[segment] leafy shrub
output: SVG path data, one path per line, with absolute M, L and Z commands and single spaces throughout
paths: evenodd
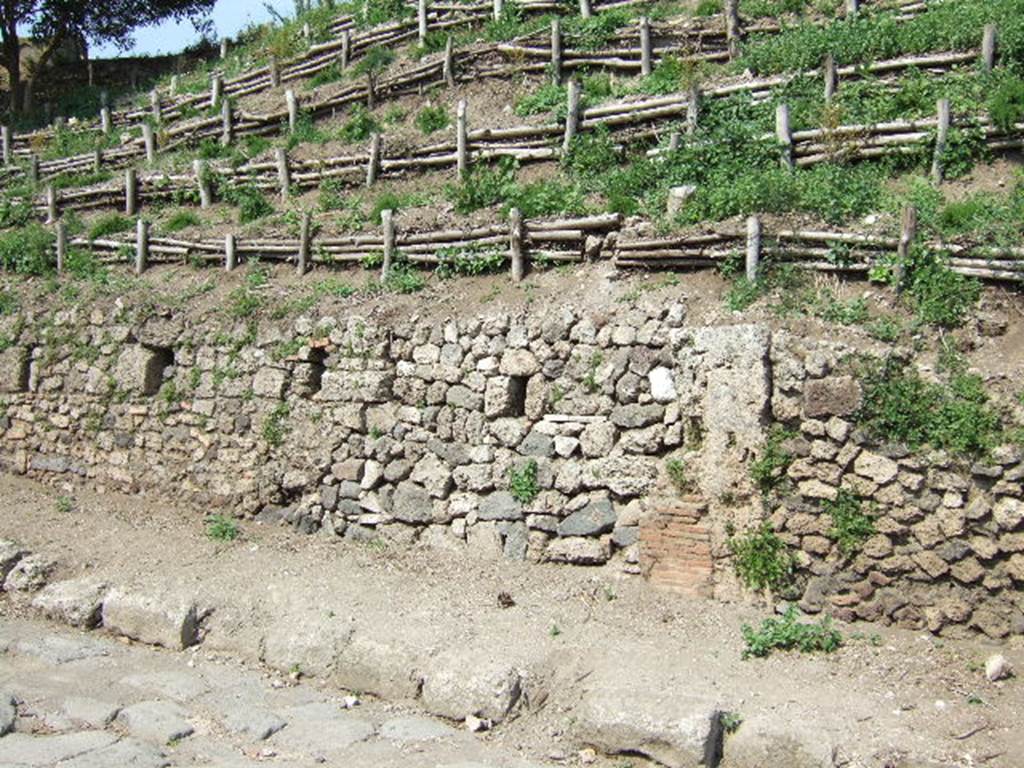
M 563 213 L 581 213 L 584 207 L 581 192 L 576 185 L 555 180 L 545 180 L 523 185 L 511 184 L 504 194 L 505 202 L 503 209 L 504 214 L 512 208 L 519 208 L 524 218 L 536 218 Z
M 446 186 L 446 194 L 453 203 L 457 212 L 461 214 L 467 214 L 480 209 L 491 206 L 503 201 L 514 182 L 517 165 L 514 160 L 505 157 L 495 165 L 474 165 L 461 183 Z
M 538 467 L 537 462 L 531 459 L 524 464 L 521 469 L 509 468 L 509 489 L 512 496 L 521 503 L 529 504 L 537 497 L 540 491 L 537 481 Z
M 794 561 L 785 544 L 776 534 L 769 523 L 765 521 L 759 527 L 749 530 L 741 536 L 731 536 L 729 540 L 729 548 L 734 558 L 734 567 L 741 582 L 748 588 L 754 590 L 776 590 L 788 585 L 792 576 Z
M 794 437 L 794 433 L 776 424 L 770 431 L 764 448 L 760 456 L 751 463 L 750 470 L 751 478 L 763 494 L 768 494 L 776 488 L 785 480 L 787 471 L 795 458 L 782 447 L 786 441 Z
M 443 105 L 437 105 L 424 107 L 417 115 L 415 119 L 415 126 L 423 133 L 428 135 L 444 129 L 448 127 L 450 123 L 450 116 Z
M 970 374 L 961 368 L 947 372 L 946 378 L 937 382 L 926 381 L 913 369 L 900 360 L 890 358 L 885 361 L 862 363 L 859 373 L 863 394 L 862 404 L 855 419 L 875 439 L 902 443 L 913 449 L 928 445 L 957 454 L 978 454 L 989 448 L 999 439 L 1000 417 L 990 406 L 981 378 Z
M 981 296 L 981 284 L 977 279 L 955 273 L 934 254 L 916 255 L 908 272 L 909 287 L 907 297 L 920 319 L 927 324 L 948 328 L 960 327 Z
M 550 83 L 546 83 L 520 98 L 515 104 L 515 112 L 518 116 L 523 117 L 547 113 L 555 113 L 555 117 L 561 119 L 566 109 L 567 97 L 567 91 L 565 87 Z M 563 114 L 557 114 L 560 107 Z
M 476 247 L 454 248 L 440 249 L 438 253 L 439 262 L 436 272 L 440 277 L 445 278 L 461 275 L 471 276 L 497 272 L 503 268 L 507 258 L 506 254 L 499 250 L 488 249 L 486 245 Z
M 18 229 L 0 232 L 0 266 L 5 270 L 26 275 L 41 275 L 49 273 L 55 265 L 54 236 L 40 224 L 34 223 Z
M 589 18 L 583 18 L 579 16 L 573 16 L 566 19 L 564 26 L 566 34 L 573 42 L 577 48 L 586 51 L 593 51 L 607 46 L 614 38 L 616 32 L 632 22 L 632 14 L 626 9 L 612 9 L 593 15 Z
M 339 132 L 339 139 L 351 143 L 368 140 L 372 134 L 380 131 L 380 125 L 370 112 L 363 105 L 356 105 L 352 108 L 349 118 Z
M 400 261 L 393 265 L 387 276 L 384 287 L 394 293 L 405 294 L 415 293 L 425 288 L 425 281 L 422 275 L 407 263 Z
M 240 224 L 250 223 L 273 213 L 274 209 L 263 193 L 253 185 L 229 186 L 223 190 L 222 195 L 225 201 L 238 207 Z
M 803 653 L 823 652 L 832 653 L 842 645 L 842 634 L 832 627 L 831 620 L 827 617 L 814 624 L 806 624 L 798 621 L 796 606 L 790 605 L 781 619 L 771 618 L 765 619 L 757 630 L 748 625 L 743 625 L 741 630 L 746 646 L 742 655 L 743 660 L 752 657 L 762 658 L 770 655 L 773 650 L 797 650 Z
M 832 517 L 833 523 L 828 535 L 835 539 L 841 553 L 847 557 L 858 552 L 865 541 L 875 534 L 875 527 L 871 517 L 863 512 L 861 500 L 846 488 L 838 490 L 836 499 L 823 501 L 823 510 Z
M 1014 124 L 1024 120 L 1024 79 L 1017 77 L 1009 77 L 1001 82 L 989 96 L 988 108 L 989 114 L 995 126 L 1003 130 L 1009 130 Z

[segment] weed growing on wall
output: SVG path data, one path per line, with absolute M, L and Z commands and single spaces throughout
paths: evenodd
M 740 580 L 748 589 L 760 591 L 765 590 L 777 591 L 787 586 L 791 581 L 795 561 L 785 545 L 766 520 L 758 527 L 751 529 L 740 535 L 730 534 L 728 545 L 734 559 L 734 568 Z
M 666 471 L 670 482 L 676 490 L 678 494 L 683 495 L 687 494 L 693 491 L 694 487 L 694 481 L 689 475 L 687 464 L 682 458 L 672 458 L 667 461 L 665 465 Z
M 787 430 L 779 425 L 774 425 L 770 431 L 764 447 L 759 457 L 752 461 L 750 467 L 750 477 L 762 493 L 766 495 L 777 489 L 786 479 L 786 474 L 794 458 L 784 447 L 785 442 L 796 436 L 794 432 Z
M 775 650 L 796 650 L 803 653 L 832 653 L 842 646 L 842 634 L 833 628 L 829 618 L 825 618 L 816 623 L 808 624 L 799 622 L 796 607 L 790 604 L 782 618 L 766 618 L 757 630 L 748 625 L 743 625 L 741 630 L 746 646 L 742 655 L 743 660 L 751 657 L 762 658 L 768 656 Z
M 277 405 L 264 419 L 261 430 L 261 435 L 269 447 L 276 448 L 283 444 L 287 431 L 286 420 L 290 414 L 290 410 L 288 404 L 282 402 Z
M 538 465 L 536 461 L 531 459 L 518 469 L 512 467 L 509 471 L 509 489 L 511 494 L 515 499 L 524 504 L 529 504 L 536 498 L 540 491 L 537 478 L 538 472 Z
M 828 534 L 836 541 L 841 553 L 847 557 L 859 552 L 865 541 L 876 533 L 872 518 L 862 510 L 862 500 L 845 488 L 839 490 L 834 500 L 825 500 L 822 505 L 823 511 L 832 518 L 832 526 Z

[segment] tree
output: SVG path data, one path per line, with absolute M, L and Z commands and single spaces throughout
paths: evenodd
M 136 28 L 170 19 L 190 19 L 198 29 L 205 29 L 209 23 L 207 16 L 217 0 L 0 0 L 0 50 L 2 57 L 0 64 L 8 72 L 11 94 L 11 110 L 16 113 L 21 107 L 23 89 L 19 29 L 30 29 L 34 37 L 46 41 L 35 68 L 36 73 L 41 71 L 55 52 L 67 41 L 77 39 L 93 43 L 112 42 L 122 48 L 128 48 L 133 42 L 132 33 Z

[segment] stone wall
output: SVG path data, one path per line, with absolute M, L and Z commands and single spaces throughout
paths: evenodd
M 846 348 L 829 343 L 809 343 L 757 326 L 688 327 L 684 305 L 626 307 L 595 317 L 566 308 L 513 316 L 498 314 L 442 322 L 371 323 L 361 317 L 302 319 L 286 324 L 243 322 L 227 328 L 170 313 L 138 318 L 118 307 L 89 314 L 20 315 L 0 330 L 12 342 L 0 356 L 0 388 L 6 393 L 0 453 L 8 471 L 178 497 L 224 512 L 352 540 L 427 544 L 451 553 L 608 567 L 686 592 L 732 598 L 742 595 L 730 564 L 729 537 L 767 517 L 797 554 L 797 577 L 791 595 L 805 610 L 945 630 L 969 625 L 997 637 L 1024 630 L 1012 578 L 1024 575 L 1024 543 L 1019 547 L 1021 457 L 1011 450 L 995 453 L 993 465 L 960 467 L 942 456 L 911 456 L 895 447 L 871 445 L 849 421 L 861 398 L 856 381 L 837 370 Z M 794 428 L 789 490 L 776 505 L 765 505 L 749 479 L 749 467 L 776 421 Z M 864 498 L 876 515 L 876 533 L 854 557 L 839 554 L 822 504 L 844 486 Z

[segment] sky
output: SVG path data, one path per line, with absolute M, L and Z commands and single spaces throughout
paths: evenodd
M 114 45 L 95 46 L 90 49 L 90 56 L 97 58 L 108 58 L 126 55 L 151 55 L 165 53 L 175 53 L 200 39 L 191 23 L 185 21 L 181 23 L 169 22 L 152 27 L 139 28 L 135 34 L 135 45 L 127 51 L 121 51 Z M 264 22 L 272 18 L 266 9 L 262 0 L 218 0 L 211 17 L 219 37 L 232 37 L 252 22 Z M 266 3 L 286 17 L 294 13 L 294 0 L 266 0 Z

